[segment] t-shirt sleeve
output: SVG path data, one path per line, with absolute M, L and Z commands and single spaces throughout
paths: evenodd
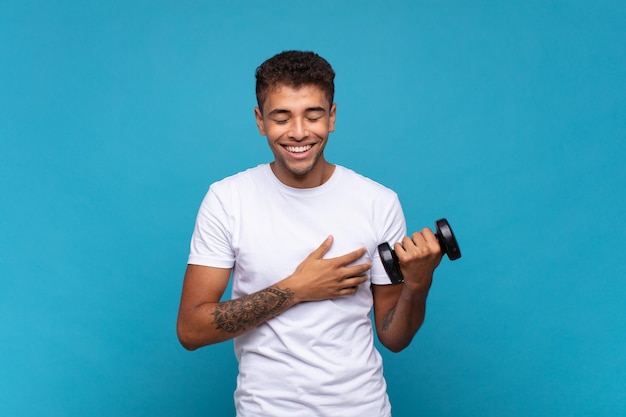
M 226 208 L 223 200 L 219 198 L 218 194 L 212 185 L 201 203 L 196 220 L 190 246 L 190 251 L 188 259 L 188 264 L 217 267 L 220 268 L 230 268 L 234 265 L 235 257 L 232 249 L 230 227 L 230 217 Z
M 387 242 L 393 247 L 396 242 L 400 242 L 406 235 L 406 223 L 403 211 L 399 200 L 395 192 L 391 198 L 385 199 L 383 208 L 377 212 L 376 216 L 379 220 L 380 234 L 380 243 Z M 371 283 L 378 285 L 383 285 L 392 284 L 386 273 L 377 249 L 375 249 L 372 259 L 372 266 L 370 271 Z

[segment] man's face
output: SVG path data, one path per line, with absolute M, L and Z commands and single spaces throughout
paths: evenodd
M 267 137 L 268 143 L 275 157 L 275 161 L 272 167 L 279 180 L 287 185 L 302 188 L 314 187 L 320 185 L 318 178 L 322 178 L 326 163 L 322 155 L 330 133 L 334 131 L 336 110 L 336 105 L 329 103 L 323 91 L 316 86 L 308 85 L 296 89 L 282 85 L 268 92 L 262 109 L 255 108 L 255 115 L 258 128 L 261 134 Z

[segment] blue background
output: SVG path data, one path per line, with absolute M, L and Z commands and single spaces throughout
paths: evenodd
M 272 158 L 253 121 L 255 66 L 284 49 L 313 49 L 329 60 L 337 72 L 338 121 L 326 154 L 330 161 L 346 165 L 398 191 L 411 229 L 432 226 L 435 219 L 446 215 L 458 235 L 464 258 L 440 265 L 429 299 L 427 320 L 409 348 L 399 354 L 383 352 L 394 416 L 622 416 L 626 409 L 626 268 L 624 263 L 626 158 L 626 3 L 619 1 L 314 1 L 63 1 L 1 0 L 0 13 L 0 414 L 4 416 L 233 416 L 232 395 L 237 370 L 230 342 L 187 353 L 177 342 L 174 325 L 195 213 L 210 182 Z

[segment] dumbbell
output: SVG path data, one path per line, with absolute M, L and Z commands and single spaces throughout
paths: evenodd
M 435 235 L 441 248 L 442 254 L 447 254 L 448 258 L 452 261 L 461 257 L 461 252 L 454 234 L 447 220 L 444 218 L 435 221 L 436 231 Z M 378 245 L 378 251 L 386 272 L 392 283 L 400 283 L 404 281 L 403 277 L 401 273 L 398 259 L 396 253 L 387 242 Z

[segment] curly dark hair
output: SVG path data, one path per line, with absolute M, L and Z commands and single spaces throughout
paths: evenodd
M 315 85 L 324 91 L 330 105 L 334 99 L 334 81 L 335 73 L 331 66 L 324 58 L 313 52 L 292 50 L 282 52 L 265 61 L 256 70 L 256 91 L 257 103 L 261 112 L 269 90 L 281 85 L 297 88 L 307 85 Z

